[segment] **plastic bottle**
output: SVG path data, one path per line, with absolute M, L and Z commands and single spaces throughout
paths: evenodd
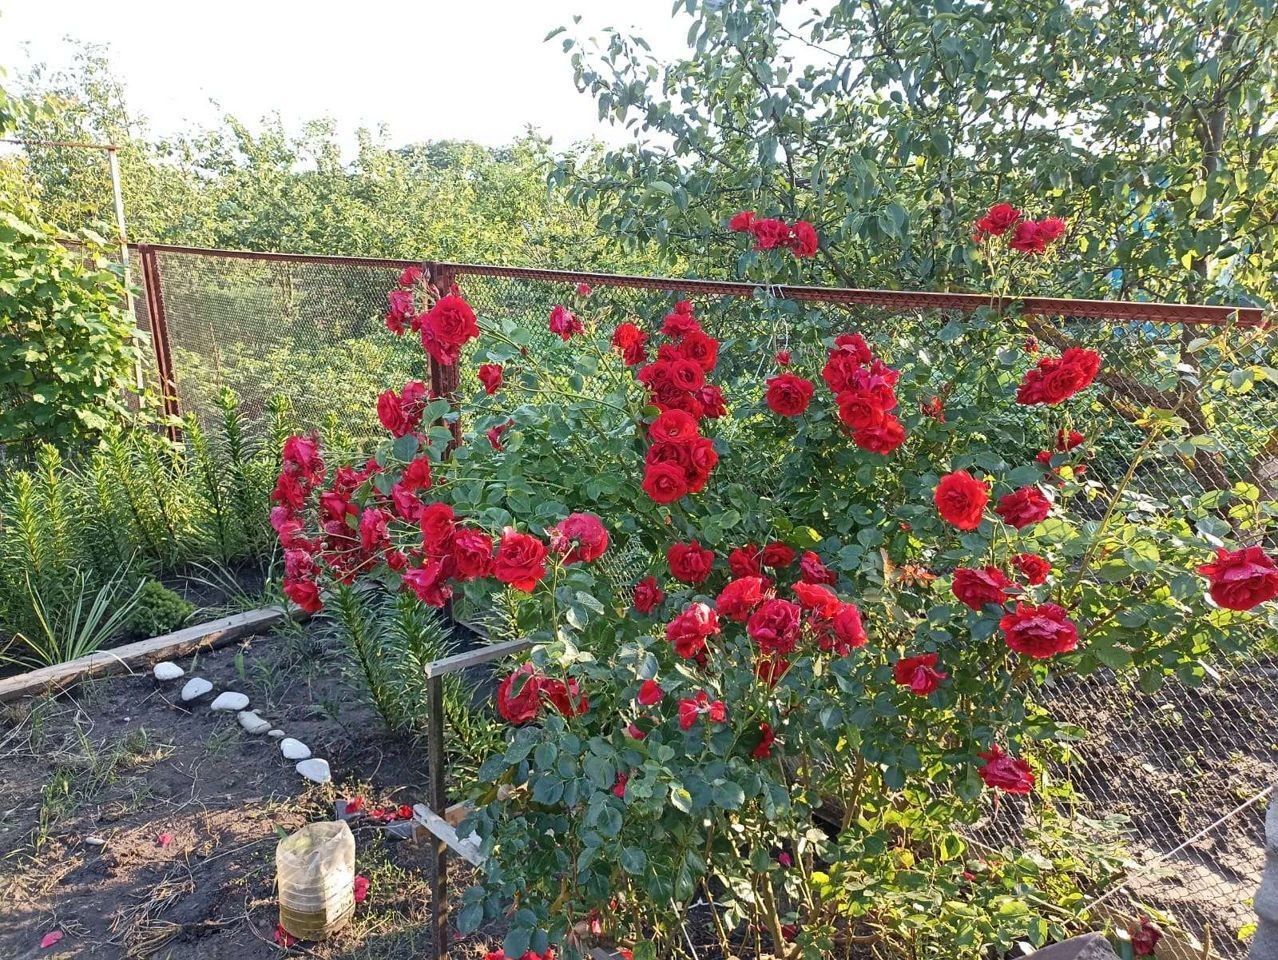
M 319 941 L 335 933 L 348 923 L 354 911 L 354 877 L 355 843 L 348 824 L 343 821 L 310 823 L 279 842 L 276 852 L 277 883 L 279 902 L 279 922 L 287 933 L 301 940 Z

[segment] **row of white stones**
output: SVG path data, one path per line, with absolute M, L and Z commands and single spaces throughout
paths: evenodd
M 289 761 L 296 761 L 295 768 L 300 775 L 314 783 L 328 783 L 331 779 L 331 771 L 327 760 L 313 757 L 310 748 L 299 740 L 286 736 L 282 729 L 275 728 L 255 711 L 249 709 L 249 698 L 242 693 L 228 690 L 219 694 L 208 706 L 212 711 L 236 713 L 239 724 L 248 734 L 265 734 L 279 740 L 280 753 Z M 191 703 L 213 691 L 213 684 L 206 679 L 196 676 L 189 679 L 181 689 L 180 698 L 184 703 Z M 154 665 L 153 676 L 159 682 L 172 682 L 185 675 L 185 669 L 169 660 Z

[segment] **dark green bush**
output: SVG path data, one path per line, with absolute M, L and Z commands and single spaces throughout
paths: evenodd
M 127 623 L 126 629 L 128 633 L 148 638 L 168 633 L 182 626 L 194 612 L 195 606 L 158 581 L 151 578 L 142 584 L 137 597 L 137 602 Z

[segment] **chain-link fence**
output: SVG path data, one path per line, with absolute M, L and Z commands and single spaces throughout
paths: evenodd
M 1095 848 L 1094 862 L 1111 863 L 1087 894 L 1094 915 L 1127 918 L 1149 912 L 1192 946 L 1210 937 L 1214 954 L 1242 956 L 1263 857 L 1262 823 L 1268 792 L 1278 776 L 1278 661 L 1272 637 L 1252 636 L 1236 650 L 1203 656 L 1196 668 L 1201 682 L 1134 685 L 1105 673 L 1056 681 L 1043 690 L 1044 705 L 1058 721 L 1078 727 L 1078 743 L 1047 775 L 1064 784 L 1067 842 Z M 1029 298 L 1020 302 L 1021 323 L 1046 351 L 1077 343 L 1102 350 L 1106 364 L 1079 426 L 1093 442 L 1085 469 L 1105 488 L 1126 479 L 1135 510 L 1224 525 L 1228 536 L 1274 548 L 1266 503 L 1275 499 L 1278 458 L 1278 385 L 1253 369 L 1278 367 L 1275 338 L 1254 332 L 1263 319 L 1259 310 Z M 383 324 L 387 294 L 407 262 L 200 251 L 167 246 L 140 248 L 147 295 L 138 299 L 140 323 L 154 335 L 159 373 L 183 412 L 211 414 L 216 390 L 229 386 L 252 415 L 277 393 L 289 397 L 301 424 L 356 442 L 376 435 L 375 397 L 409 378 L 460 376 L 463 397 L 476 389 L 473 371 L 429 371 L 420 344 L 388 335 Z M 771 342 L 758 356 L 760 376 L 771 368 L 773 349 L 791 348 L 798 370 L 820 369 L 820 346 L 797 335 L 810 311 L 822 312 L 837 328 L 862 331 L 897 365 L 954 351 L 965 318 L 994 304 L 983 296 L 786 288 L 668 279 L 630 278 L 472 265 L 426 264 L 438 282 L 458 282 L 483 321 L 521 328 L 530 352 L 553 357 L 546 317 L 552 304 L 571 303 L 576 283 L 593 284 L 590 306 L 652 326 L 676 297 L 692 297 L 707 331 L 727 342 L 744 336 Z M 1033 805 L 1006 797 L 974 831 L 989 846 L 1019 848 L 1027 844 L 1026 818 L 1038 816 Z M 1003 434 L 1024 439 L 1001 453 L 1008 463 L 1030 462 L 1044 441 L 1044 416 L 1038 408 L 1014 407 Z M 945 397 L 948 406 L 975 405 L 1016 380 L 1012 364 L 972 355 L 974 395 Z M 628 590 L 644 552 L 619 543 L 605 569 L 618 591 Z M 1149 450 L 1148 409 L 1168 411 L 1185 427 Z M 748 474 L 764 489 L 777 465 L 762 457 Z M 757 402 L 728 385 L 728 406 Z M 1093 507 L 1083 500 L 1072 507 L 1088 518 Z

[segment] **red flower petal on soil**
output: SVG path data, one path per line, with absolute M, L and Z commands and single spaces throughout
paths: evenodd
M 358 875 L 354 878 L 353 893 L 355 903 L 363 903 L 367 898 L 370 885 L 369 879 L 363 875 Z
M 173 836 L 169 833 L 160 833 L 157 838 L 157 843 L 159 847 L 164 848 L 168 847 L 173 842 Z
M 358 795 L 346 802 L 344 813 L 349 814 L 353 814 L 358 813 L 364 810 L 366 801 L 362 795 Z
M 56 944 L 62 940 L 64 936 L 63 930 L 54 930 L 45 934 L 40 943 L 40 949 L 46 949 Z
M 285 949 L 289 948 L 299 941 L 287 932 L 281 924 L 277 924 L 273 937 L 275 943 Z

